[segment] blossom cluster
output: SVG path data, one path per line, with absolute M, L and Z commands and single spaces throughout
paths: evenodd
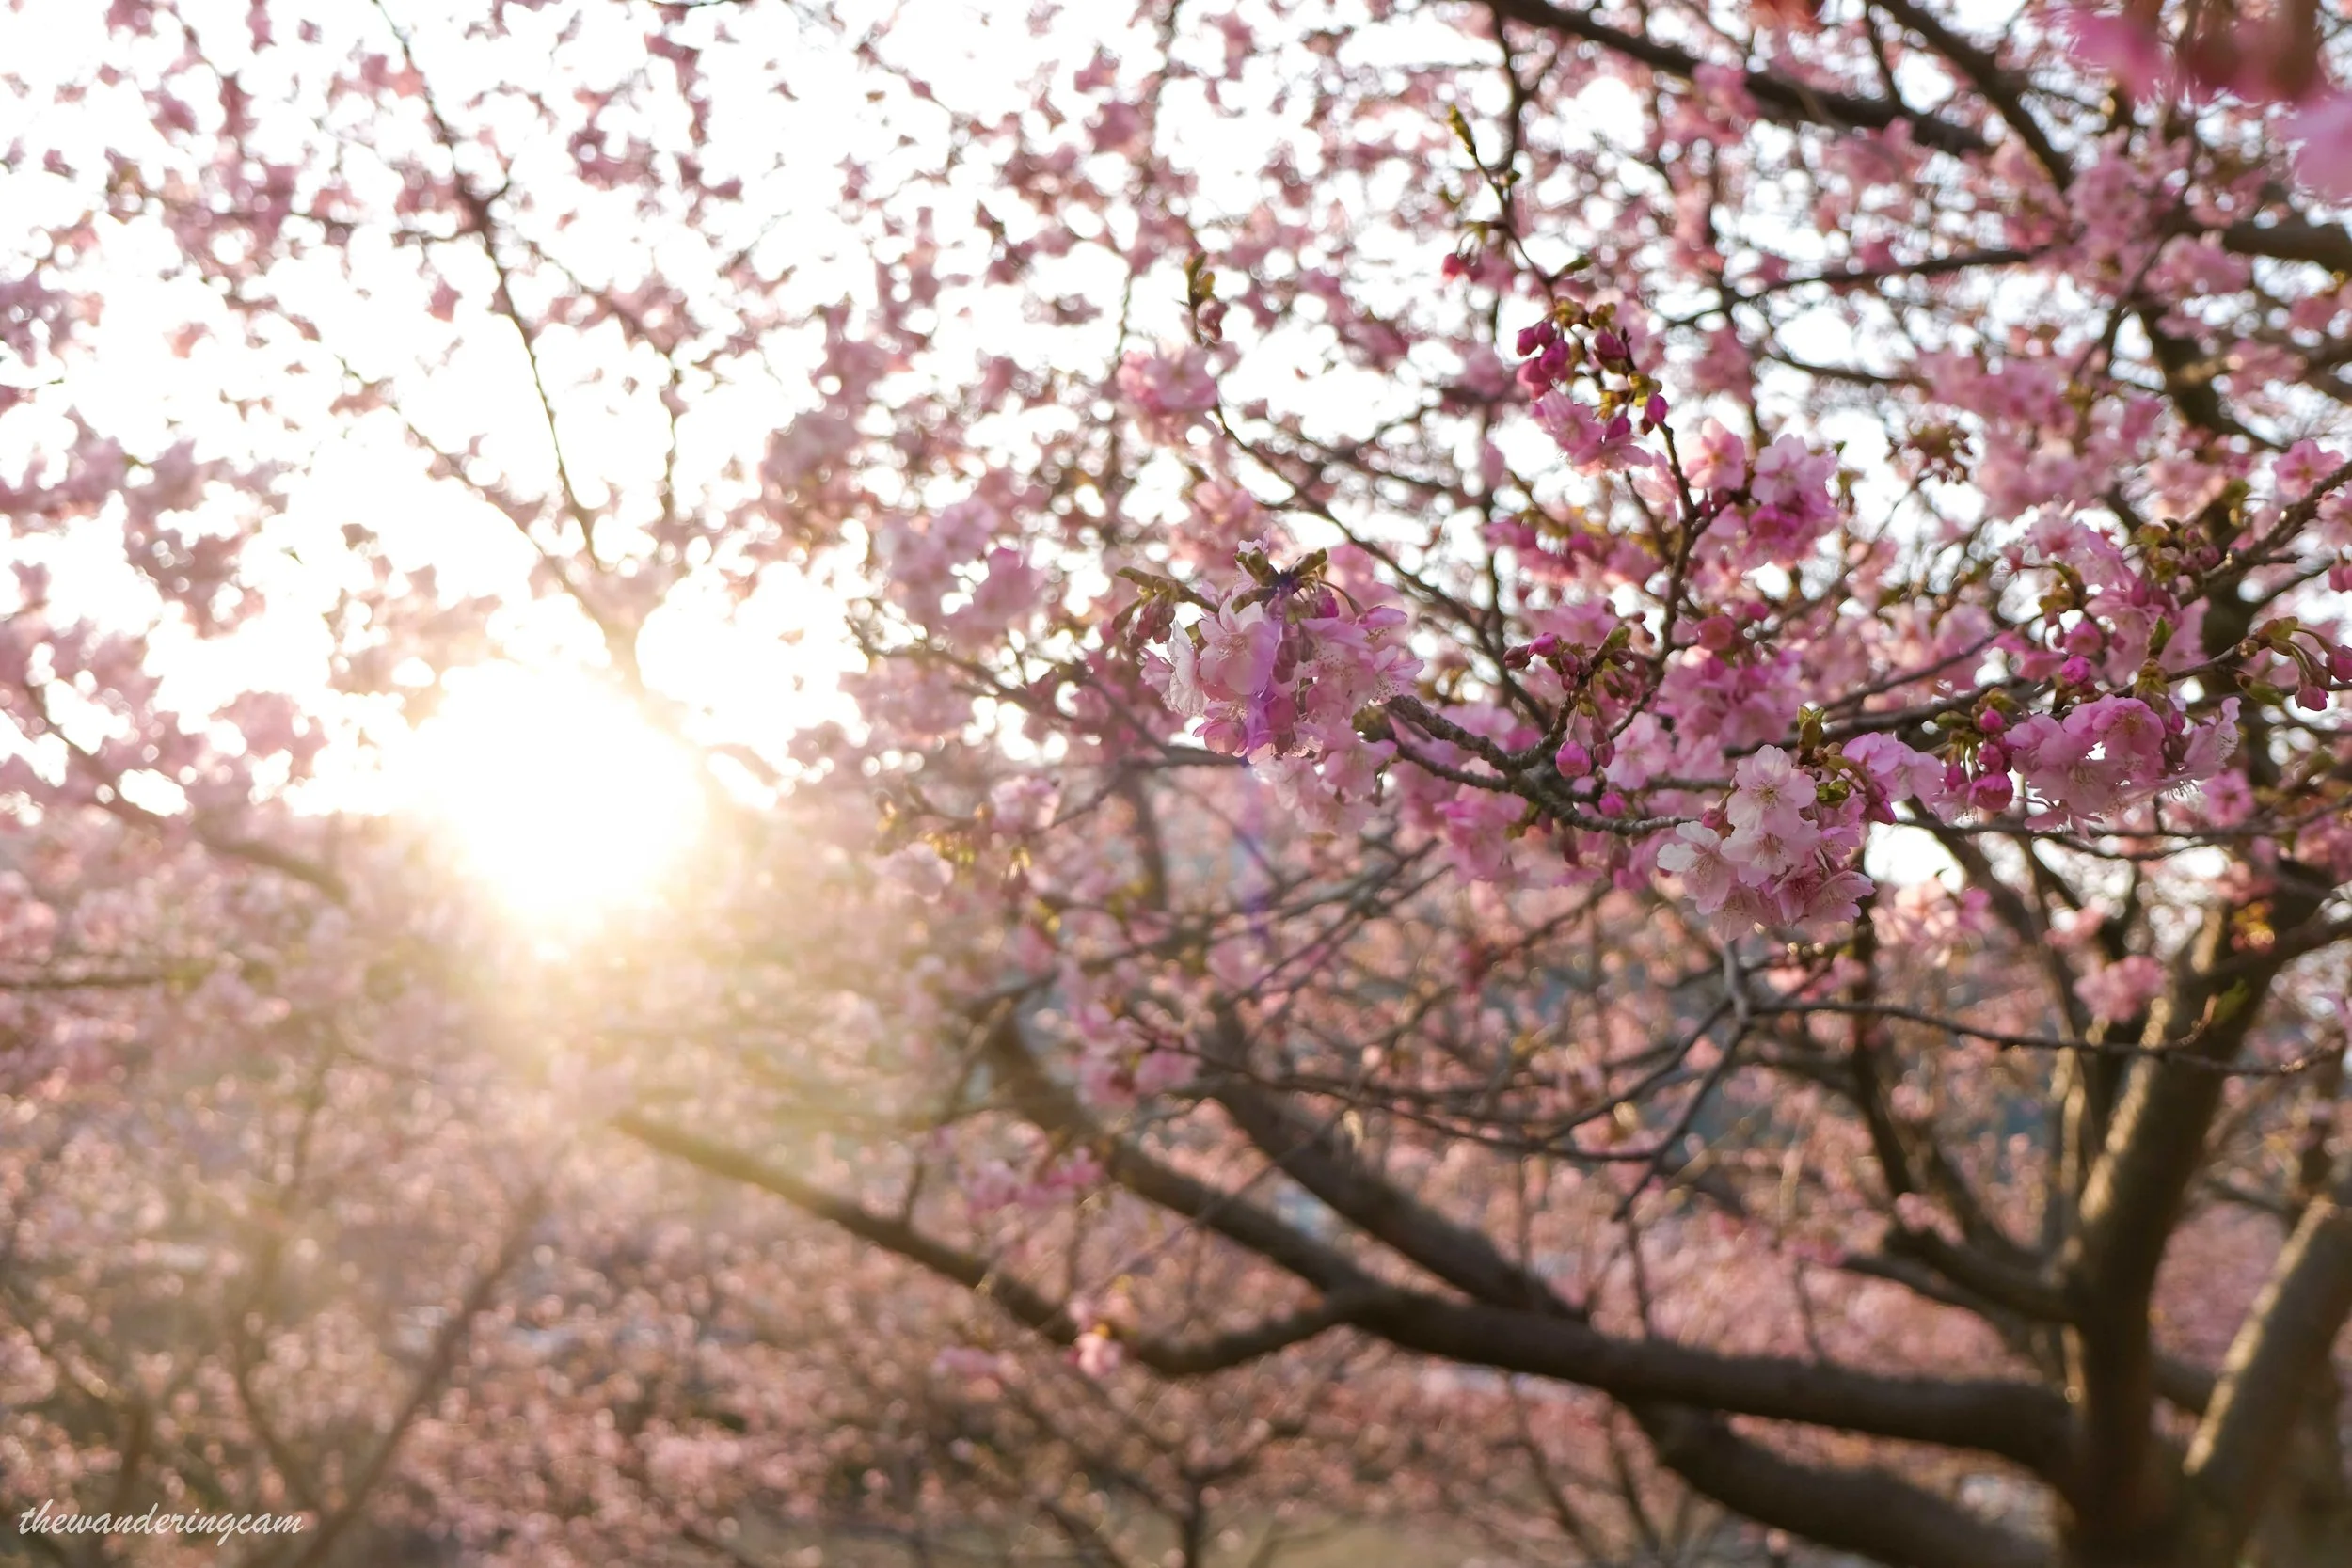
M 1261 568 L 1265 580 L 1256 589 L 1235 594 L 1187 627 L 1168 630 L 1166 655 L 1146 657 L 1145 677 L 1173 712 L 1199 721 L 1199 738 L 1213 751 L 1250 757 L 1327 752 L 1358 744 L 1352 719 L 1365 705 L 1408 689 L 1421 662 L 1403 642 L 1404 612 L 1387 605 L 1358 610 L 1311 579 L 1311 571 L 1285 574 Z
M 1025 1173 L 1002 1159 L 987 1161 L 961 1173 L 960 1188 L 974 1213 L 990 1213 L 1008 1209 L 1042 1209 L 1067 1202 L 1099 1187 L 1104 1173 L 1101 1163 L 1089 1152 L 1080 1149 L 1062 1158 L 1042 1158 Z
M 1189 346 L 1164 352 L 1133 351 L 1124 356 L 1116 377 L 1120 393 L 1136 408 L 1148 428 L 1165 438 L 1180 433 L 1197 418 L 1216 408 L 1219 393 L 1207 352 Z
M 2237 742 L 2238 699 L 2224 699 L 2212 718 L 2192 725 L 2179 704 L 2161 694 L 2151 703 L 2135 696 L 2106 695 L 2075 705 L 2062 715 L 2037 713 L 2010 727 L 2001 727 L 1997 708 L 1979 714 L 1979 728 L 1991 724 L 1995 733 L 1977 747 L 1973 802 L 1987 807 L 2007 803 L 2007 775 L 2012 767 L 2045 805 L 2042 816 L 2052 819 L 2095 820 L 2172 787 L 2212 780 L 2233 754 Z
M 2070 19 L 2074 54 L 2081 63 L 2114 76 L 2124 89 L 2140 99 L 2208 99 L 2227 92 L 2251 103 L 2279 103 L 2295 106 L 2287 126 L 2288 136 L 2303 144 L 2296 166 L 2301 181 L 2321 194 L 2340 198 L 2352 195 L 2352 96 L 2327 79 L 2314 8 L 2273 7 L 2250 20 L 2239 21 L 2232 6 L 2190 10 L 2198 21 L 2176 40 L 2164 36 L 2160 7 L 2153 0 L 2132 0 L 2121 12 L 2077 11 Z
M 1677 875 L 1696 906 L 1724 935 L 1742 934 L 1758 927 L 1828 932 L 1852 922 L 1874 884 L 1850 864 L 1859 853 L 1870 793 L 1844 778 L 1825 779 L 1776 746 L 1764 747 L 1739 762 L 1729 796 L 1701 820 L 1679 824 L 1656 856 L 1659 866 Z
M 1816 450 L 1795 436 L 1782 435 L 1751 458 L 1746 443 L 1711 418 L 1704 425 L 1685 476 L 1703 496 L 1701 516 L 1717 549 L 1727 552 L 1732 569 L 1742 570 L 1764 564 L 1788 565 L 1802 558 L 1835 524 L 1839 514 L 1831 489 L 1837 467 L 1836 455 Z

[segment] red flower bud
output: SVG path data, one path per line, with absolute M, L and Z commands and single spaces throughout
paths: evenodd
M 2014 797 L 2014 787 L 2007 773 L 1996 773 L 1979 778 L 1969 790 L 1971 805 L 1987 812 L 1996 812 L 2006 807 Z

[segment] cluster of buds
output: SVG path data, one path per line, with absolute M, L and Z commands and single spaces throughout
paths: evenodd
M 1610 422 L 1610 439 L 1623 438 L 1637 425 L 1645 434 L 1662 424 L 1669 411 L 1661 385 L 1635 363 L 1630 338 L 1616 324 L 1614 304 L 1605 303 L 1588 308 L 1578 300 L 1564 298 L 1555 303 L 1549 316 L 1519 331 L 1516 345 L 1522 361 L 1517 378 L 1532 398 L 1567 388 L 1580 375 L 1593 382 L 1600 418 Z
M 2095 619 L 2087 615 L 2058 635 L 2058 648 L 2065 656 L 2056 672 L 2055 682 L 2061 692 L 2082 693 L 2090 689 L 2097 680 L 2098 668 L 2095 660 L 2106 651 L 2109 640 L 2106 628 Z M 2169 642 L 2171 622 L 2166 620 L 2157 622 L 2155 652 L 2161 652 L 2165 642 Z
M 1228 312 L 1228 304 L 1215 296 L 1216 274 L 1209 268 L 1205 254 L 1195 252 L 1186 259 L 1185 267 L 1188 309 L 1195 341 L 1202 347 L 1212 347 L 1222 343 L 1222 325 Z
M 1133 655 L 1166 639 L 1173 628 L 1176 610 L 1181 602 L 1201 603 L 1192 591 L 1174 578 L 1132 567 L 1121 569 L 1118 575 L 1139 588 L 1139 597 L 1115 613 L 1108 627 L 1108 642 Z
M 1893 801 L 1883 777 L 1869 766 L 1878 759 L 1869 747 L 1829 742 L 1822 710 L 1819 708 L 1807 705 L 1800 710 L 1795 757 L 1798 767 L 1817 779 L 1816 802 L 1822 809 L 1837 809 L 1859 794 L 1866 821 L 1894 823 Z
M 1631 630 L 1622 623 L 1613 627 L 1598 648 L 1588 652 L 1568 643 L 1555 633 L 1545 633 L 1505 651 L 1502 661 L 1506 670 L 1525 670 L 1540 662 L 1556 671 L 1572 702 L 1590 703 L 1584 692 L 1613 666 L 1639 664 L 1631 653 Z
M 1642 661 L 1632 653 L 1630 629 L 1622 624 L 1613 628 L 1597 649 L 1586 650 L 1568 644 L 1555 633 L 1547 633 L 1505 651 L 1502 662 L 1507 671 L 1525 670 L 1540 663 L 1555 673 L 1564 690 L 1554 729 L 1553 769 L 1570 786 L 1591 779 L 1596 809 L 1603 816 L 1621 816 L 1629 807 L 1623 793 L 1607 785 L 1605 771 L 1615 759 L 1616 749 L 1604 718 L 1602 702 L 1614 671 L 1637 669 Z
M 2184 588 L 2222 564 L 2233 544 L 2244 532 L 2249 487 L 2243 480 L 2235 480 L 2192 519 L 2170 519 L 2140 525 L 2131 538 L 2139 554 L 2142 573 L 2159 587 L 2179 596 Z
M 2007 692 L 1994 691 L 1970 712 L 1945 714 L 1936 721 L 1947 736 L 1941 750 L 1947 760 L 1943 782 L 1947 795 L 1986 814 L 1995 814 L 2007 808 L 2015 798 L 2015 785 L 2010 775 L 2016 761 L 2004 738 L 2016 720 L 2015 703 Z
M 2311 712 L 2325 711 L 2330 705 L 2330 688 L 2352 684 L 2352 649 L 2337 644 L 2290 615 L 2267 622 L 2239 642 L 2234 652 L 2241 661 L 2249 663 L 2268 654 L 2292 664 L 2296 680 L 2292 701 Z M 2290 698 L 2287 689 L 2274 682 L 2242 677 L 2241 688 L 2258 701 L 2280 705 Z
M 1446 281 L 1480 283 L 1500 286 L 1509 281 L 1509 263 L 1499 250 L 1491 246 L 1483 233 L 1474 233 L 1461 248 L 1448 254 L 1440 265 L 1440 275 Z M 1489 226 L 1473 224 L 1473 230 L 1483 230 Z

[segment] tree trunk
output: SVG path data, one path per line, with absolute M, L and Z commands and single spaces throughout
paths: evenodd
M 2259 1526 L 2249 1560 L 2255 1568 L 2340 1568 L 2352 1563 L 2352 1510 L 2340 1499 L 2329 1500 L 2297 1497 L 2270 1512 Z
M 2314 1390 L 2302 1414 L 2289 1472 L 2281 1477 L 2254 1530 L 2248 1554 L 2254 1568 L 2332 1568 L 2352 1563 L 2352 1484 L 2345 1477 L 2338 1431 L 2339 1401 L 2333 1379 L 2325 1377 Z

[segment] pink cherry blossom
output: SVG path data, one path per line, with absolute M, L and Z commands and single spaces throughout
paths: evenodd
M 1821 843 L 1821 831 L 1811 822 L 1799 817 L 1764 816 L 1740 828 L 1723 842 L 1723 856 L 1740 868 L 1740 880 L 1748 886 L 1763 887 L 1775 879 L 1811 863 L 1814 849 Z
M 1736 829 L 1759 831 L 1786 838 L 1795 836 L 1805 824 L 1802 813 L 1814 804 L 1818 792 L 1818 783 L 1796 767 L 1787 752 L 1776 746 L 1766 746 L 1740 761 L 1734 772 L 1735 787 L 1725 805 L 1725 814 Z
M 2075 990 L 2095 1017 L 2111 1022 L 2137 1015 L 2163 990 L 2166 981 L 2165 968 L 2154 958 L 2135 954 L 2103 966 L 2084 975 Z
M 2296 170 L 2302 182 L 2317 193 L 2339 200 L 2352 198 L 2352 94 L 2332 91 L 2296 113 L 2286 126 L 2287 134 L 2300 144 L 2296 156 Z
M 1739 880 L 1740 868 L 1725 854 L 1723 837 L 1711 829 L 1695 822 L 1677 825 L 1674 838 L 1656 853 L 1659 867 L 1679 877 L 1685 891 L 1704 914 L 1716 913 Z
M 1645 466 L 1656 460 L 1653 453 L 1640 446 L 1631 420 L 1624 414 L 1605 419 L 1590 407 L 1566 393 L 1551 390 L 1537 400 L 1534 409 L 1535 420 L 1575 465 L 1586 471 Z

